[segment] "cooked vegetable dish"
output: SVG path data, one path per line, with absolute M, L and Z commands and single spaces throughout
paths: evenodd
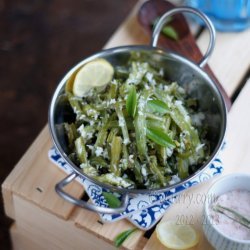
M 197 170 L 209 156 L 209 143 L 205 138 L 206 132 L 202 125 L 204 114 L 199 111 L 199 104 L 197 100 L 188 96 L 184 88 L 177 83 L 169 81 L 164 75 L 163 69 L 153 66 L 148 62 L 144 62 L 142 58 L 132 55 L 126 66 L 113 66 L 104 59 L 98 59 L 86 64 L 71 76 L 66 84 L 65 91 L 60 98 L 70 106 L 71 118 L 60 124 L 67 142 L 67 153 L 70 159 L 82 169 L 83 173 L 101 182 L 124 188 L 151 189 L 165 187 L 180 181 Z

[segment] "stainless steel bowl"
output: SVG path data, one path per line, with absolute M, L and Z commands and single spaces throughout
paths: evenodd
M 49 112 L 49 126 L 53 141 L 57 149 L 64 159 L 72 169 L 72 173 L 56 185 L 56 189 L 57 193 L 69 202 L 93 211 L 103 213 L 119 213 L 124 211 L 127 205 L 129 196 L 144 194 L 161 193 L 191 180 L 202 171 L 207 168 L 220 149 L 223 143 L 226 127 L 227 113 L 225 103 L 221 94 L 215 83 L 202 69 L 206 63 L 213 49 L 215 40 L 215 31 L 209 19 L 202 13 L 192 8 L 184 7 L 180 7 L 167 12 L 159 21 L 154 31 L 152 39 L 151 45 L 147 46 L 128 46 L 118 47 L 101 51 L 83 60 L 70 70 L 64 77 L 59 84 L 53 96 Z M 208 139 L 211 144 L 211 154 L 208 160 L 194 173 L 187 178 L 176 184 L 157 189 L 126 189 L 112 186 L 97 181 L 83 173 L 79 167 L 70 160 L 66 152 L 65 142 L 60 137 L 55 126 L 63 121 L 65 114 L 65 110 L 58 105 L 60 101 L 60 96 L 64 91 L 64 87 L 69 77 L 80 67 L 88 62 L 98 58 L 104 58 L 109 61 L 112 65 L 124 65 L 127 61 L 132 51 L 142 53 L 147 61 L 153 62 L 164 69 L 165 73 L 170 80 L 176 81 L 185 88 L 189 95 L 198 99 L 201 111 L 205 113 L 205 118 L 204 122 L 208 129 Z M 157 43 L 160 32 L 167 19 L 173 14 L 187 12 L 196 14 L 204 20 L 210 32 L 210 40 L 207 52 L 198 65 L 179 55 L 157 48 Z M 109 208 L 99 207 L 75 198 L 63 190 L 63 187 L 75 179 L 77 176 L 81 176 L 89 180 L 98 185 L 108 189 L 122 194 L 122 203 L 120 208 Z

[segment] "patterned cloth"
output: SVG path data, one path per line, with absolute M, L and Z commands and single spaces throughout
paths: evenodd
M 174 188 L 164 192 L 155 194 L 148 195 L 142 194 L 135 197 L 130 197 L 126 210 L 122 213 L 118 214 L 99 214 L 102 221 L 105 222 L 111 222 L 126 218 L 137 227 L 143 230 L 147 230 L 154 226 L 158 221 L 162 217 L 166 211 L 175 201 L 181 193 L 187 189 L 200 183 L 208 180 L 214 176 L 221 174 L 223 170 L 223 165 L 218 155 L 210 165 L 206 169 L 191 180 Z M 88 180 L 83 177 L 78 176 L 76 179 L 79 183 L 83 185 L 85 190 L 93 203 L 96 205 L 103 207 L 108 207 L 108 206 L 102 193 L 105 192 L 110 192 Z M 68 174 L 72 173 L 73 169 L 68 165 L 55 148 L 54 147 L 49 150 L 48 155 L 50 160 L 57 166 Z M 113 193 L 115 195 L 119 198 L 121 198 L 119 194 Z

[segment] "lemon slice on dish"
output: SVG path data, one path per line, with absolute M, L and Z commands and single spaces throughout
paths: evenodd
M 157 237 L 163 245 L 169 248 L 174 249 L 186 249 L 190 248 L 194 246 L 198 243 L 199 239 L 199 235 L 198 234 L 190 225 L 180 225 L 175 223 L 177 222 L 173 221 L 166 221 L 159 223 L 156 228 L 156 231 Z
M 80 97 L 82 97 L 86 95 L 89 91 L 91 89 L 95 87 L 103 87 L 112 80 L 114 73 L 114 69 L 113 67 L 107 60 L 100 58 L 87 63 L 80 68 L 77 72 L 72 74 L 72 75 L 69 79 L 66 85 L 66 89 L 67 89 L 71 88 L 74 95 Z
M 72 92 L 73 87 L 75 78 L 77 73 L 78 73 L 79 69 L 75 71 L 70 75 L 70 76 L 67 81 L 65 87 L 65 91 L 68 92 Z

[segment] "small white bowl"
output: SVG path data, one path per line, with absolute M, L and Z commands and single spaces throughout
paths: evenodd
M 207 198 L 204 206 L 204 211 L 203 230 L 206 237 L 210 243 L 215 249 L 222 250 L 250 250 L 250 240 L 239 240 L 228 236 L 218 229 L 212 219 L 209 215 L 209 207 L 211 203 L 211 199 L 214 199 L 219 196 L 227 192 L 232 191 L 236 189 L 242 189 L 250 191 L 250 175 L 238 173 L 236 174 L 231 174 L 221 178 L 212 185 L 207 194 Z

